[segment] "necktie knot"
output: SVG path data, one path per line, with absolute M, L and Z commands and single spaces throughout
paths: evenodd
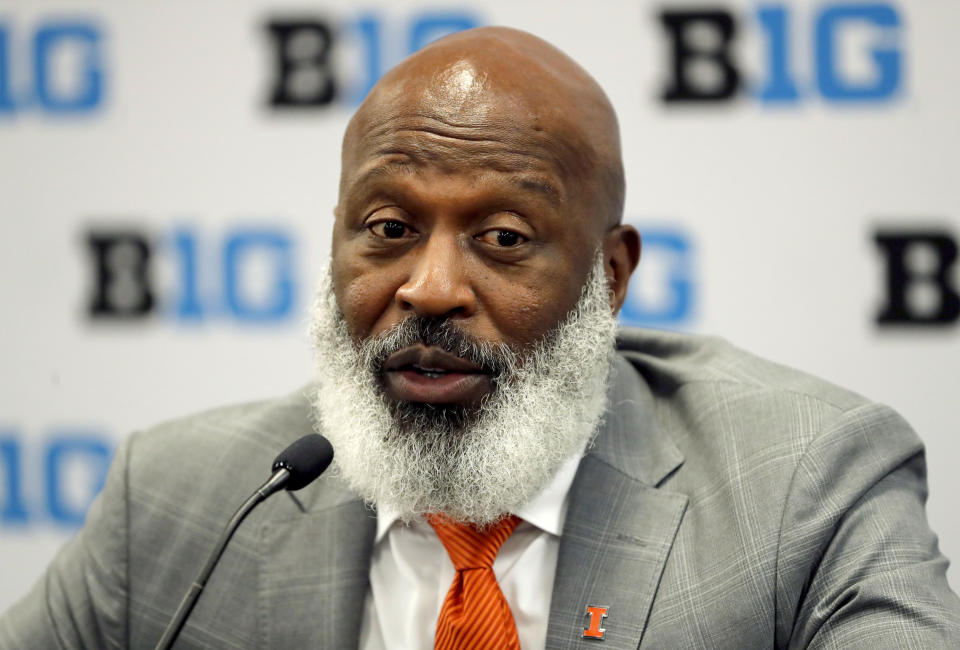
M 445 548 L 456 570 L 460 571 L 484 568 L 491 569 L 495 558 L 504 542 L 513 532 L 521 520 L 513 514 L 492 525 L 480 528 L 470 524 L 463 524 L 432 516 L 427 519 Z

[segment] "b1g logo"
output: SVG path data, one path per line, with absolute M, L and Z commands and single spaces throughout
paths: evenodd
M 24 525 L 46 520 L 62 526 L 74 527 L 82 525 L 89 505 L 103 487 L 113 452 L 113 442 L 101 432 L 82 428 L 56 428 L 41 438 L 26 437 L 14 428 L 0 428 L 0 526 Z
M 903 85 L 902 18 L 894 5 L 882 2 L 823 3 L 806 21 L 791 7 L 779 3 L 763 4 L 751 13 L 738 15 L 724 8 L 663 10 L 658 18 L 669 41 L 669 76 L 661 98 L 667 104 L 692 104 L 706 105 L 728 102 L 745 93 L 766 104 L 797 104 L 813 94 L 828 103 L 839 104 L 888 102 L 897 96 Z M 744 27 L 756 28 L 762 46 L 753 72 L 760 78 L 746 80 L 734 54 Z M 801 47 L 796 47 L 798 39 L 810 39 Z M 811 60 L 801 60 L 796 54 L 803 52 Z
M 231 228 L 218 237 L 203 237 L 194 227 L 178 227 L 166 235 L 156 236 L 148 230 L 132 227 L 98 227 L 89 229 L 84 238 L 92 286 L 86 312 L 94 320 L 139 320 L 156 315 L 170 317 L 182 322 L 197 323 L 212 319 L 271 324 L 291 319 L 295 314 L 297 287 L 296 278 L 295 237 L 287 230 L 271 225 Z M 157 281 L 161 278 L 167 279 L 165 285 Z
M 884 228 L 875 232 L 873 239 L 884 261 L 883 278 L 884 302 L 876 316 L 876 323 L 882 327 L 901 326 L 942 328 L 960 323 L 960 266 L 957 262 L 960 249 L 957 239 L 951 232 L 940 228 Z
M 103 32 L 99 25 L 88 19 L 59 19 L 42 21 L 31 28 L 23 28 L 0 20 L 0 115 L 29 111 L 63 115 L 92 113 L 103 104 L 105 91 L 105 75 Z
M 416 13 L 405 19 L 387 18 L 378 14 L 365 13 L 338 22 L 311 16 L 279 18 L 268 21 L 265 26 L 271 48 L 273 77 L 269 99 L 270 106 L 279 109 L 315 109 L 337 104 L 357 106 L 383 73 L 410 53 L 443 36 L 480 25 L 479 19 L 471 12 L 457 9 Z
M 696 278 L 694 266 L 694 249 L 691 236 L 679 227 L 646 227 L 638 225 L 642 238 L 642 259 L 630 282 L 626 299 L 620 313 L 620 323 L 629 326 L 645 326 L 663 328 L 681 328 L 692 323 L 695 314 L 696 298 Z

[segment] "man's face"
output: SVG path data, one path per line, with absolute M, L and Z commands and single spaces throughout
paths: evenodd
M 581 176 L 579 185 L 572 172 L 579 167 L 569 125 L 545 119 L 496 90 L 466 64 L 443 71 L 448 77 L 427 88 L 405 88 L 367 113 L 344 157 L 344 170 L 333 240 L 332 273 L 336 299 L 355 342 L 381 335 L 412 315 L 446 320 L 475 340 L 522 351 L 543 338 L 576 305 L 601 235 L 588 199 L 592 184 Z M 492 390 L 491 375 L 483 368 L 431 346 L 415 345 L 385 360 L 381 379 L 388 398 L 399 401 L 452 405 L 476 404 Z

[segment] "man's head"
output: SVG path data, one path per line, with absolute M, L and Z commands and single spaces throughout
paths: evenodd
M 338 337 L 354 356 L 336 371 L 341 374 L 356 366 L 372 377 L 368 397 L 389 414 L 388 431 L 367 434 L 379 440 L 433 440 L 404 454 L 462 455 L 475 430 L 497 429 L 492 417 L 507 418 L 503 400 L 521 389 L 545 405 L 559 397 L 584 407 L 568 428 L 579 430 L 563 450 L 568 456 L 587 441 L 602 411 L 605 371 L 612 345 L 613 316 L 625 297 L 628 279 L 639 258 L 639 237 L 632 227 L 621 225 L 623 177 L 615 112 L 601 89 L 587 73 L 557 49 L 529 34 L 503 28 L 481 28 L 444 38 L 407 59 L 379 82 L 350 122 L 344 140 L 339 202 L 336 211 L 328 296 L 320 295 L 317 332 L 322 394 L 330 341 Z M 589 338 L 594 348 L 576 362 L 590 366 L 559 379 L 559 355 L 574 359 Z M 445 502 L 427 497 L 394 505 L 407 516 Z M 491 506 L 482 512 L 446 502 L 447 513 L 472 520 L 490 519 Z M 540 472 L 519 465 L 542 486 L 560 464 L 554 458 Z M 326 404 L 318 397 L 319 414 L 329 434 L 337 404 Z M 351 481 L 371 500 L 397 501 L 391 494 Z M 469 452 L 497 455 L 497 436 L 489 432 L 487 448 Z M 334 441 L 340 459 L 354 439 Z M 567 385 L 579 375 L 595 385 Z M 425 491 L 441 489 L 424 479 L 419 482 Z M 596 317 L 589 323 L 570 315 L 579 313 Z M 502 480 L 486 475 L 461 481 Z M 377 454 L 399 455 L 396 445 Z M 433 462 L 433 472 L 453 470 Z M 483 463 L 473 456 L 466 464 Z

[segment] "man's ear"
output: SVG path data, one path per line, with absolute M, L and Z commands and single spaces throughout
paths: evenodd
M 612 308 L 617 315 L 626 298 L 629 280 L 640 259 L 641 249 L 641 236 L 634 226 L 626 225 L 617 225 L 607 232 L 604 242 L 604 260 Z

